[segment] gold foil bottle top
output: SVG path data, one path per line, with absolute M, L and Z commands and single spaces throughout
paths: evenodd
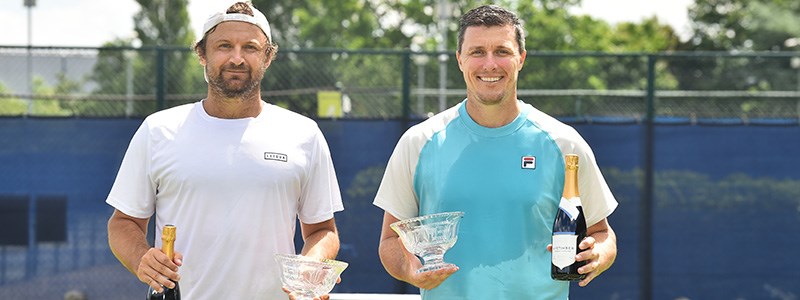
M 162 231 L 162 250 L 167 256 L 171 261 L 174 257 L 174 242 L 176 238 L 176 227 L 173 225 L 165 225 Z
M 566 166 L 565 167 L 565 177 L 564 188 L 562 196 L 567 199 L 575 198 L 579 197 L 578 182 L 578 156 L 574 154 L 566 154 L 565 157 Z
M 566 154 L 565 156 L 566 168 L 569 169 L 577 169 L 578 167 L 578 162 L 579 158 L 578 157 L 576 154 Z
M 165 241 L 174 241 L 176 238 L 176 227 L 173 225 L 165 225 L 162 231 L 162 240 Z

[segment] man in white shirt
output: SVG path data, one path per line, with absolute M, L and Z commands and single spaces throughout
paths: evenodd
M 273 256 L 277 253 L 294 253 L 295 223 L 299 218 L 304 244 L 301 254 L 312 257 L 334 259 L 339 249 L 339 240 L 333 213 L 343 210 L 339 188 L 326 140 L 313 120 L 262 101 L 259 84 L 278 49 L 272 41 L 269 25 L 264 15 L 247 2 L 238 2 L 223 12 L 211 16 L 205 24 L 202 39 L 194 46 L 209 82 L 207 98 L 195 103 L 175 107 L 149 115 L 133 137 L 106 202 L 115 208 L 108 225 L 110 247 L 121 263 L 141 281 L 158 290 L 174 287 L 174 282 L 179 282 L 184 299 L 278 299 L 287 297 L 281 286 L 278 266 Z M 169 223 L 176 226 L 175 257 L 171 262 L 160 250 L 160 230 L 157 229 L 156 244 L 153 248 L 146 241 L 147 224 L 153 215 L 158 229 Z

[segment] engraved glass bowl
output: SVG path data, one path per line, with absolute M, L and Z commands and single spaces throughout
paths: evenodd
M 446 251 L 450 249 L 457 241 L 458 227 L 460 221 L 464 214 L 463 212 L 445 212 L 417 217 L 399 221 L 391 224 L 390 226 L 399 236 L 406 249 L 422 259 L 424 265 L 416 272 L 419 273 L 436 270 L 443 268 L 454 266 L 453 264 L 444 262 L 443 258 Z
M 347 268 L 348 264 L 344 262 L 335 260 L 325 259 L 320 260 L 300 255 L 284 254 L 275 254 L 275 258 L 280 267 L 281 275 L 281 280 L 283 287 L 297 294 L 299 300 L 309 299 L 330 293 L 341 273 Z

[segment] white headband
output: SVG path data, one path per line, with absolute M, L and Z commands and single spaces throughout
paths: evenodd
M 270 26 L 265 16 L 258 10 L 251 6 L 254 16 L 246 15 L 248 14 L 218 12 L 210 16 L 203 26 L 203 36 L 205 36 L 208 32 L 210 30 L 220 23 L 228 21 L 236 21 L 249 23 L 258 26 L 264 33 L 267 37 L 270 44 L 272 41 Z

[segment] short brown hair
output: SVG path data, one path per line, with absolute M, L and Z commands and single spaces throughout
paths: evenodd
M 459 26 L 457 52 L 461 52 L 462 45 L 464 40 L 464 35 L 466 28 L 476 26 L 500 26 L 511 25 L 515 28 L 516 40 L 518 44 L 518 49 L 520 53 L 525 52 L 525 32 L 520 20 L 515 13 L 495 5 L 484 5 L 466 12 L 460 19 Z

